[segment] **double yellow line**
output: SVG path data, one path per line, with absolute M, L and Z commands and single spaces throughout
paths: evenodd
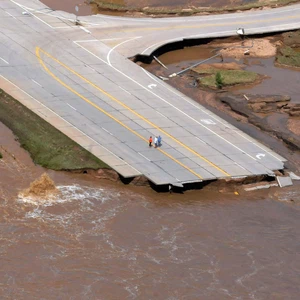
M 91 105 L 109 117 L 128 130 L 143 140 L 148 143 L 148 140 L 137 132 L 133 130 L 125 124 L 109 113 L 82 95 L 72 88 L 51 72 L 44 62 L 41 57 L 41 53 L 54 61 L 66 69 L 70 72 L 78 77 L 102 93 L 118 104 L 126 109 L 162 133 L 176 142 L 181 146 L 189 151 L 225 175 L 230 176 L 227 172 L 208 160 L 192 149 L 184 144 L 164 130 L 159 127 L 129 107 L 125 104 L 102 89 L 78 73 L 54 57 L 39 47 L 36 47 L 36 55 L 40 63 L 48 74 L 52 77 L 63 86 L 79 97 L 83 100 Z M 203 180 L 203 177 L 170 155 L 165 151 L 160 148 L 156 149 L 199 178 Z

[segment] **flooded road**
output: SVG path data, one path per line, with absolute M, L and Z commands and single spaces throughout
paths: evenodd
M 1 241 L 0 248 L 1 272 L 0 299 L 195 299 L 298 299 L 300 291 L 299 282 L 300 261 L 299 256 L 300 204 L 289 200 L 300 198 L 299 185 L 289 189 L 274 189 L 234 195 L 234 191 L 226 188 L 220 193 L 218 189 L 191 191 L 182 194 L 156 193 L 148 187 L 134 187 L 93 178 L 86 174 L 74 174 L 63 172 L 46 171 L 55 182 L 59 195 L 35 198 L 18 196 L 19 192 L 28 187 L 30 183 L 45 171 L 32 163 L 28 154 L 19 147 L 11 132 L 1 125 L 1 152 L 4 158 L 0 160 L 0 203 Z
M 98 180 L 86 174 L 48 171 L 33 164 L 28 154 L 20 148 L 11 132 L 0 123 L 0 152 L 4 155 L 0 162 L 0 253 L 1 299 L 170 299 L 201 299 L 205 300 L 226 299 L 285 299 L 293 300 L 299 299 L 300 291 L 299 279 L 300 265 L 299 237 L 300 233 L 299 203 L 300 193 L 299 185 L 286 189 L 275 188 L 268 190 L 236 194 L 230 189 L 221 191 L 217 189 L 192 191 L 181 194 L 156 193 L 148 187 L 134 187 L 104 180 Z M 17 196 L 34 180 L 45 172 L 53 179 L 59 192 L 58 196 L 34 198 Z M 170 73 L 181 69 L 182 64 L 191 65 L 195 59 L 186 62 L 174 61 L 168 68 Z M 165 57 L 159 57 L 163 62 L 171 64 Z
M 57 186 L 64 196 L 54 201 L 29 201 L 25 199 L 11 199 L 1 202 L 1 270 L 2 284 L 0 288 L 2 297 L 12 299 L 117 299 L 298 299 L 300 291 L 298 282 L 300 265 L 299 254 L 299 207 L 260 198 L 249 200 L 230 196 L 225 198 L 203 193 L 192 193 L 182 196 L 156 195 L 151 197 L 132 192 L 122 192 L 113 188 L 84 185 L 82 181 L 80 185 L 76 184 Z

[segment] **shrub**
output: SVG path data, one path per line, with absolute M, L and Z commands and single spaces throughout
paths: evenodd
M 223 87 L 224 83 L 223 84 L 223 79 L 220 72 L 217 72 L 215 76 L 215 80 L 216 86 L 219 90 L 220 89 Z

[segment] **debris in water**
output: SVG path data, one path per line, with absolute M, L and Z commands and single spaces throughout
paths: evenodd
M 46 173 L 42 174 L 40 178 L 37 179 L 31 183 L 29 188 L 20 193 L 21 198 L 22 197 L 43 197 L 55 194 L 59 193 L 58 192 L 53 180 L 52 180 Z
M 254 184 L 249 184 L 245 185 L 244 190 L 247 191 L 251 191 L 263 189 L 267 189 L 271 187 L 276 187 L 279 185 L 276 183 L 270 183 L 266 184 L 262 183 L 256 183 Z
M 291 177 L 287 176 L 286 177 L 276 176 L 277 181 L 280 187 L 284 187 L 293 185 L 293 183 Z
M 290 172 L 288 173 L 291 179 L 294 180 L 300 180 L 300 176 L 298 176 L 294 173 L 292 172 Z

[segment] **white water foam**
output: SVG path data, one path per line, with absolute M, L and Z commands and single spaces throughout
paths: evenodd
M 21 195 L 18 196 L 18 202 L 23 203 L 39 206 L 50 206 L 63 203 L 75 201 L 83 201 L 88 202 L 91 206 L 94 203 L 90 200 L 95 200 L 103 202 L 107 201 L 109 199 L 109 195 L 102 188 L 98 188 L 82 187 L 78 185 L 69 185 L 67 186 L 57 186 L 58 193 L 56 194 L 49 195 L 45 198 L 34 197 L 30 196 L 26 197 Z

